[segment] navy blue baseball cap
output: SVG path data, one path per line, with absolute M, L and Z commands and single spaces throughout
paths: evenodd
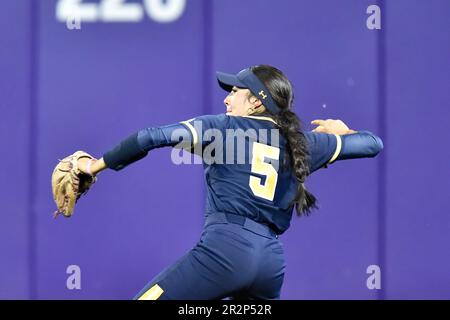
M 241 71 L 236 75 L 218 72 L 216 74 L 217 79 L 221 88 L 228 92 L 230 92 L 234 86 L 241 88 L 249 89 L 256 97 L 262 101 L 263 105 L 273 113 L 278 113 L 280 109 L 271 96 L 269 91 L 264 84 L 249 68 L 248 68 Z

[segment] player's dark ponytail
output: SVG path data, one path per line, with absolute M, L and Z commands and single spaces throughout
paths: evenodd
M 309 168 L 307 159 L 308 153 L 307 141 L 301 131 L 300 121 L 296 114 L 292 111 L 293 102 L 294 98 L 292 85 L 285 75 L 279 70 L 271 66 L 265 65 L 251 66 L 251 71 L 262 81 L 270 92 L 272 97 L 281 110 L 278 114 L 273 114 L 267 111 L 277 124 L 280 131 L 287 141 L 287 150 L 298 184 L 297 193 L 293 203 L 296 209 L 297 215 L 309 214 L 312 208 L 317 208 L 316 203 L 316 198 L 311 193 L 307 191 L 304 185 L 305 180 L 309 173 Z

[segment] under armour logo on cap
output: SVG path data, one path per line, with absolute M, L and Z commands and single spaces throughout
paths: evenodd
M 262 89 L 259 93 L 259 95 L 263 98 L 261 99 L 266 99 L 267 98 L 267 94 L 266 96 L 264 92 Z

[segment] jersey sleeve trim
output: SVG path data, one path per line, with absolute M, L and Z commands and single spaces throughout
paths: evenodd
M 330 164 L 334 161 L 336 160 L 340 153 L 342 148 L 342 140 L 340 136 L 336 134 L 334 134 L 337 140 L 336 149 L 333 155 L 329 161 L 328 160 L 328 164 Z
M 191 120 L 181 121 L 180 123 L 185 125 L 191 132 L 193 140 L 193 145 L 196 145 L 198 142 L 198 136 L 197 132 L 193 126 L 188 122 Z

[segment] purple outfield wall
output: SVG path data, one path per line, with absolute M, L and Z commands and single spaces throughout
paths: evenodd
M 113 14 L 105 9 L 107 1 L 82 1 L 82 7 L 97 10 L 92 22 L 81 20 L 81 29 L 68 29 L 65 21 L 58 21 L 57 9 L 70 1 L 5 0 L 0 2 L 0 99 L 2 144 L 0 205 L 2 217 L 0 225 L 0 299 L 130 299 L 153 277 L 192 247 L 199 238 L 203 222 L 205 195 L 202 165 L 176 165 L 171 162 L 169 149 L 154 150 L 144 159 L 119 172 L 104 171 L 90 192 L 79 201 L 73 219 L 50 218 L 55 206 L 51 197 L 50 176 L 59 158 L 81 148 L 99 157 L 130 134 L 144 127 L 175 123 L 198 115 L 224 112 L 224 95 L 214 79 L 215 71 L 236 72 L 253 64 L 272 64 L 284 71 L 294 84 L 297 110 L 307 131 L 311 129 L 309 122 L 317 118 L 340 118 L 357 130 L 369 130 L 383 138 L 385 148 L 377 158 L 339 162 L 310 176 L 308 187 L 318 197 L 320 209 L 308 218 L 293 218 L 291 229 L 281 237 L 286 250 L 287 268 L 281 299 L 450 299 L 450 181 L 447 168 L 450 148 L 446 124 L 450 115 L 450 2 L 443 0 L 420 1 L 318 0 L 213 0 L 144 0 L 128 1 L 116 11 L 126 21 L 111 22 Z M 381 30 L 370 30 L 365 22 L 372 15 L 365 11 L 371 4 L 381 7 Z M 81 271 L 81 289 L 69 290 L 67 267 L 77 265 Z M 381 289 L 369 289 L 367 267 L 378 265 L 381 271 Z M 160 20 L 171 15 L 168 6 L 185 5 L 165 23 Z

